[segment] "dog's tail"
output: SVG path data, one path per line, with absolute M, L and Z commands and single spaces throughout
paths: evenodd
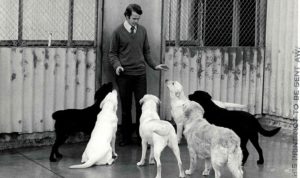
M 240 140 L 237 135 L 233 135 L 232 138 L 230 146 L 230 148 L 228 151 L 228 160 L 227 164 L 230 171 L 234 176 L 236 178 L 241 178 L 243 177 L 242 162 L 242 151 L 240 147 Z
M 279 132 L 281 128 L 281 127 L 276 128 L 272 130 L 265 130 L 257 120 L 257 126 L 258 132 L 264 136 L 269 137 L 273 136 Z
M 70 169 L 78 168 L 87 168 L 92 166 L 95 162 L 94 160 L 89 159 L 88 161 L 82 164 L 78 165 L 73 165 L 68 168 L 72 168 Z
M 235 148 L 230 152 L 228 156 L 228 160 L 227 165 L 230 171 L 234 176 L 236 178 L 241 178 L 243 177 L 242 162 L 242 153 L 241 149 L 239 145 L 235 145 Z

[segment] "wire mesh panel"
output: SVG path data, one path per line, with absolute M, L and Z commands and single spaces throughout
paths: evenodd
M 18 46 L 34 45 L 43 46 L 49 45 L 54 46 L 58 45 L 59 46 L 85 45 L 94 45 L 96 37 L 97 17 L 97 8 L 98 0 L 21 0 L 0 0 L 0 45 L 3 46 L 9 45 Z
M 0 40 L 17 40 L 18 38 L 18 8 L 19 10 L 18 0 L 0 0 Z
M 203 14 L 205 18 L 204 25 L 202 30 L 204 31 L 204 45 L 207 46 L 231 46 L 232 42 L 232 38 L 233 16 L 233 0 L 207 0 L 209 1 L 204 1 L 204 12 Z
M 180 46 L 181 45 L 213 46 L 264 46 L 266 4 L 266 0 L 166 0 L 165 7 L 166 22 L 165 24 L 167 44 Z
M 68 40 L 68 24 L 69 4 L 69 0 L 24 0 L 23 3 L 23 32 L 22 30 L 24 40 L 48 40 L 50 34 L 52 36 L 52 40 Z
M 96 20 L 95 16 L 96 11 L 95 10 L 95 0 L 83 0 L 85 1 L 79 0 L 75 0 L 74 3 L 74 14 L 82 14 L 80 15 L 75 15 L 74 18 L 74 23 L 73 32 L 74 32 L 73 36 L 73 40 L 91 40 L 93 41 L 95 37 L 95 20 Z

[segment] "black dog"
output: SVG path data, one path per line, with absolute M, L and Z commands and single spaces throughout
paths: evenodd
M 52 114 L 52 116 L 55 121 L 55 129 L 56 139 L 54 144 L 49 158 L 52 163 L 58 160 L 55 158 L 62 158 L 62 154 L 59 153 L 58 149 L 67 139 L 71 135 L 78 132 L 83 132 L 86 134 L 90 135 L 94 127 L 95 123 L 97 119 L 97 116 L 100 111 L 100 104 L 107 94 L 112 91 L 113 86 L 111 82 L 106 84 L 102 85 L 100 89 L 98 89 L 94 96 L 95 102 L 93 105 L 84 109 L 70 109 L 57 111 Z
M 248 140 L 253 144 L 259 155 L 259 159 L 256 164 L 263 164 L 264 160 L 263 153 L 258 141 L 258 132 L 264 136 L 270 137 L 275 135 L 282 128 L 277 128 L 273 130 L 269 131 L 263 129 L 257 119 L 251 114 L 247 112 L 243 111 L 230 111 L 226 109 L 218 107 L 212 100 L 212 98 L 207 92 L 201 91 L 195 91 L 193 94 L 189 95 L 189 99 L 198 103 L 203 107 L 204 111 L 204 118 L 210 123 L 215 125 L 232 129 L 241 139 L 241 148 L 243 153 L 243 157 L 242 164 L 244 165 L 249 155 L 249 153 L 246 147 Z

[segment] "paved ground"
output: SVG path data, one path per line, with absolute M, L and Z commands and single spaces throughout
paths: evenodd
M 137 167 L 136 164 L 139 161 L 141 153 L 141 147 L 134 145 L 123 147 L 116 147 L 119 157 L 114 165 L 110 166 L 95 166 L 91 168 L 76 170 L 67 168 L 71 165 L 80 163 L 82 153 L 85 148 L 86 143 L 80 143 L 78 144 L 69 144 L 61 147 L 64 158 L 58 162 L 52 163 L 48 161 L 51 147 L 45 147 L 25 148 L 2 151 L 0 153 L 0 178 L 54 178 L 58 177 L 77 178 L 154 178 L 156 174 L 156 166 L 150 165 L 143 167 Z M 265 163 L 263 166 L 257 166 L 256 163 L 258 156 L 252 145 L 248 142 L 248 147 L 250 154 L 248 161 L 244 167 L 244 178 L 292 178 L 292 152 L 293 148 L 292 137 L 279 134 L 271 138 L 260 137 L 260 142 L 264 151 Z M 178 177 L 179 173 L 175 158 L 170 149 L 165 149 L 162 154 L 161 158 L 162 164 L 162 178 L 171 178 Z M 184 169 L 187 169 L 189 165 L 189 158 L 186 144 L 182 144 L 180 147 Z M 186 176 L 191 178 L 202 177 L 201 173 L 204 167 L 204 160 L 199 160 L 196 172 L 191 176 Z M 228 170 L 224 170 L 224 174 L 221 178 L 230 178 L 232 177 Z M 215 177 L 213 170 L 209 176 L 205 176 L 209 178 Z

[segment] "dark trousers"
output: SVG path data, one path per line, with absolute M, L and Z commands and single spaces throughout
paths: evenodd
M 124 141 L 130 141 L 132 134 L 135 130 L 138 137 L 138 139 L 140 139 L 139 132 L 139 121 L 141 114 L 141 106 L 139 102 L 140 99 L 146 94 L 147 90 L 146 74 L 142 75 L 135 76 L 127 75 L 121 75 L 116 77 L 118 78 L 116 79 L 119 90 L 120 100 L 121 98 L 122 114 L 122 118 L 121 133 Z M 137 127 L 133 128 L 132 123 L 132 116 L 131 112 L 132 106 L 132 97 L 134 93 L 134 95 L 136 108 L 136 126 Z

